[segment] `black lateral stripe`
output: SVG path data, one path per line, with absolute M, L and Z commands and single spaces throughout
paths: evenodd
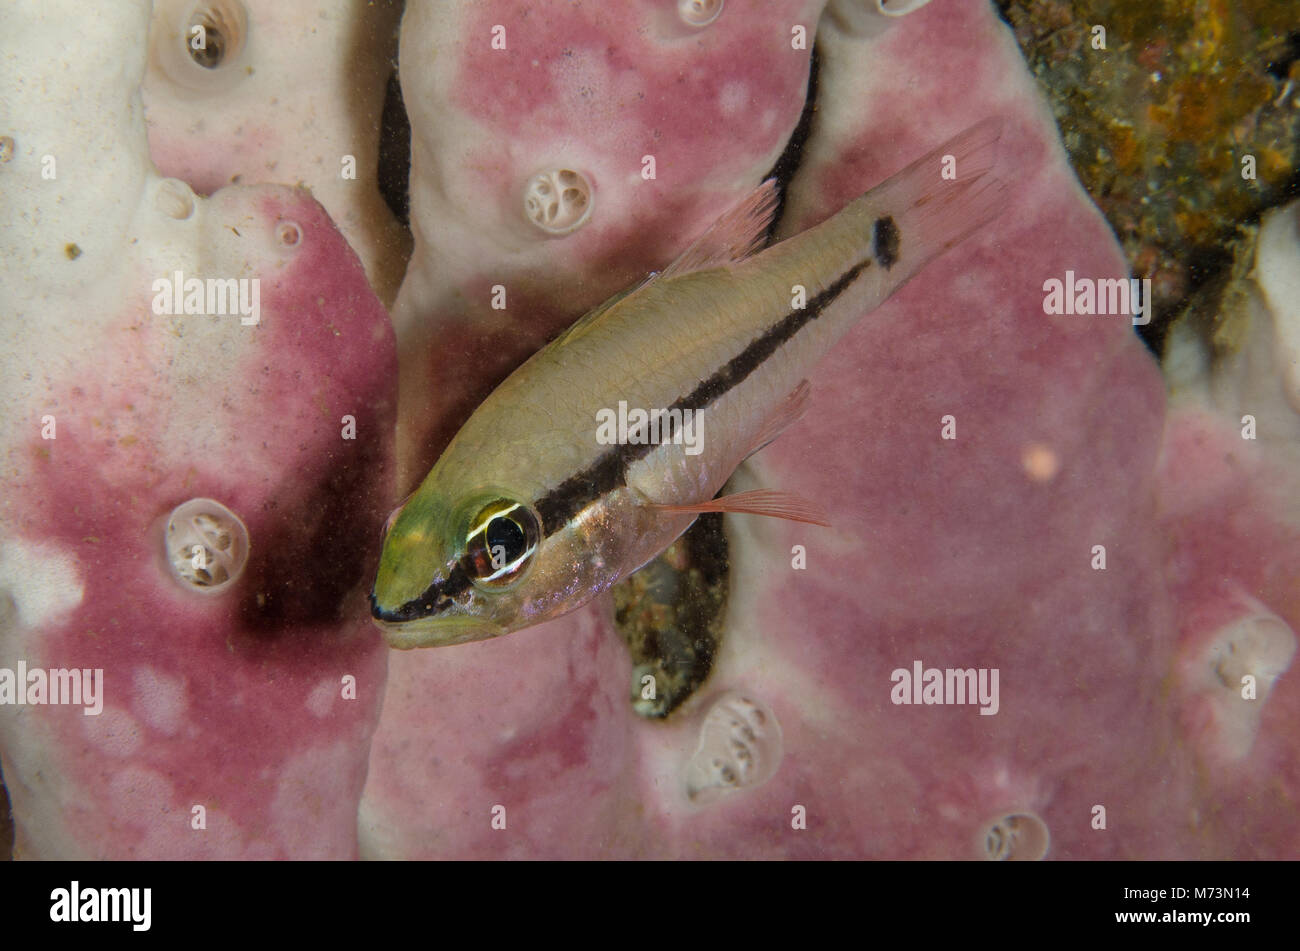
M 470 579 L 459 563 L 450 570 L 446 579 L 439 578 L 434 580 L 422 594 L 406 603 L 394 611 L 384 611 L 378 607 L 373 592 L 370 596 L 372 616 L 380 620 L 392 622 L 403 622 L 439 614 L 448 608 L 455 597 L 470 587 Z
M 859 262 L 839 277 L 832 285 L 809 301 L 804 308 L 793 310 L 748 344 L 745 348 L 687 395 L 671 405 L 670 410 L 703 409 L 720 398 L 754 372 L 785 343 L 822 313 L 871 263 L 871 258 Z M 548 537 L 561 529 L 571 518 L 598 498 L 624 485 L 627 470 L 631 463 L 648 455 L 657 448 L 657 443 L 617 445 L 602 453 L 591 466 L 560 483 L 534 504 L 542 523 L 544 534 Z M 661 434 L 661 444 L 671 441 L 672 433 Z

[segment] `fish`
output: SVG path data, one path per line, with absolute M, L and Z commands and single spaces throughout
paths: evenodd
M 810 229 L 764 248 L 779 198 L 777 183 L 769 178 L 728 210 L 666 268 L 591 310 L 515 370 L 473 411 L 416 490 L 388 519 L 370 600 L 372 617 L 393 649 L 444 646 L 499 637 L 573 612 L 662 553 L 703 512 L 757 514 L 828 526 L 822 507 L 785 490 L 761 489 L 715 498 L 739 464 L 791 427 L 808 408 L 814 365 L 859 319 L 872 312 L 929 262 L 999 215 L 1007 186 L 996 172 L 1001 119 L 979 121 Z

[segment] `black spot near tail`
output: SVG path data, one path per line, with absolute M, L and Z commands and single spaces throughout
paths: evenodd
M 873 247 L 873 253 L 876 259 L 888 270 L 898 260 L 899 244 L 899 230 L 892 217 L 886 216 L 877 219 L 874 224 Z

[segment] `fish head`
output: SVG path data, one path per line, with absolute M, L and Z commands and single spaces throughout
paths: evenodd
M 454 500 L 427 483 L 389 519 L 371 598 L 372 613 L 391 647 L 404 648 L 447 645 L 493 638 L 524 625 L 517 623 L 522 611 L 523 587 L 542 540 L 539 520 L 529 504 L 502 489 L 479 490 Z
M 546 533 L 529 489 L 498 487 L 455 491 L 432 476 L 390 520 L 371 597 L 372 614 L 391 647 L 402 649 L 451 645 L 493 638 L 547 621 L 577 609 L 652 557 L 685 528 L 691 518 L 666 520 L 649 512 L 629 489 L 612 492 Z

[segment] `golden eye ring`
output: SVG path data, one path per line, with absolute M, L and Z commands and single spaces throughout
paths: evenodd
M 497 499 L 480 508 L 467 527 L 462 568 L 475 585 L 491 590 L 507 587 L 520 578 L 532 561 L 541 539 L 540 522 L 530 508 L 523 503 L 508 499 Z

